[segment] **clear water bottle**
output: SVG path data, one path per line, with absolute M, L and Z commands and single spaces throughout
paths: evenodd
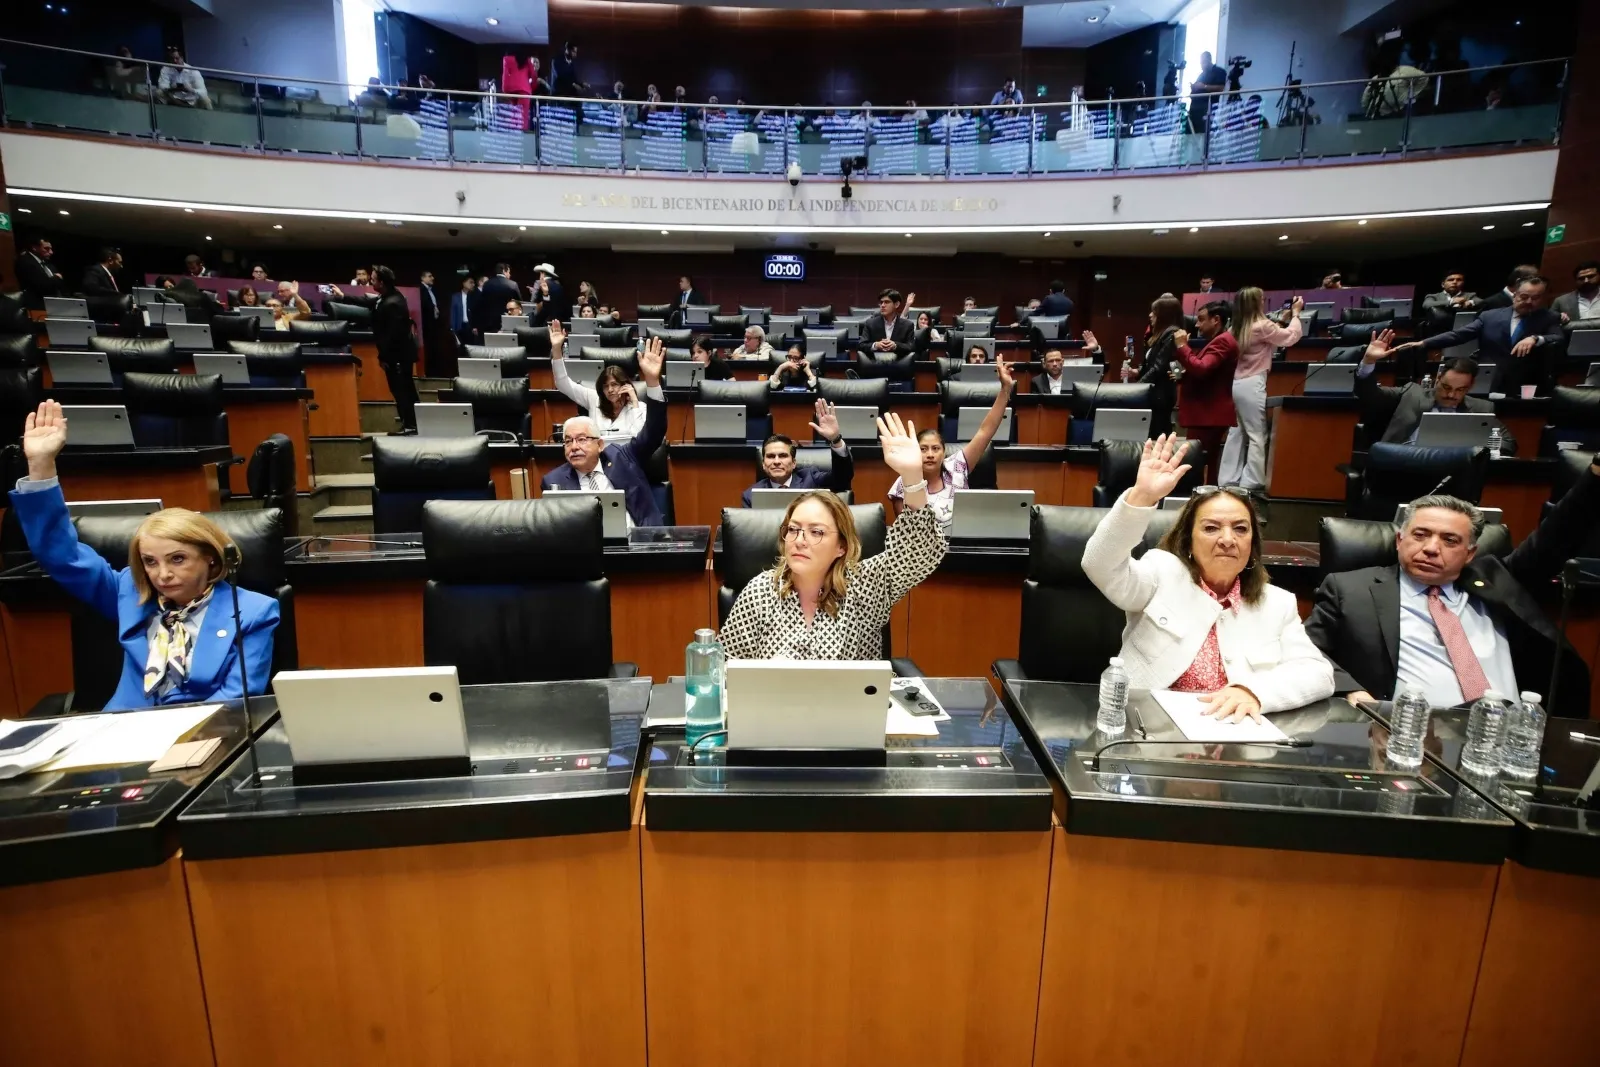
M 1125 383 L 1132 381 L 1135 375 L 1133 367 L 1136 356 L 1136 348 L 1133 336 L 1127 334 L 1125 344 L 1125 356 L 1120 373 L 1121 380 Z
M 1423 390 L 1431 390 L 1434 386 L 1434 380 L 1431 374 L 1425 374 L 1421 380 L 1420 385 Z
M 1460 762 L 1461 768 L 1471 775 L 1494 776 L 1498 771 L 1506 724 L 1507 700 L 1499 694 L 1491 690 L 1486 692 L 1472 706 L 1467 725 L 1466 739 Z
M 1424 754 L 1424 744 L 1429 724 L 1430 710 L 1428 702 L 1420 687 L 1413 684 L 1403 686 L 1393 702 L 1387 751 L 1388 760 L 1401 767 L 1414 768 L 1422 765 Z
M 1112 657 L 1100 680 L 1098 710 L 1096 728 L 1099 732 L 1113 737 L 1120 736 L 1126 729 L 1129 679 L 1120 657 Z
M 1536 779 L 1540 770 L 1542 745 L 1548 715 L 1542 707 L 1540 693 L 1522 692 L 1520 701 L 1507 710 L 1503 745 L 1499 767 L 1507 778 L 1525 782 Z
M 686 739 L 692 747 L 708 734 L 724 729 L 722 691 L 725 674 L 725 656 L 712 628 L 696 629 L 694 640 L 686 647 L 685 692 Z
M 1491 428 L 1487 445 L 1490 457 L 1494 459 L 1500 459 L 1502 454 L 1503 435 L 1500 427 L 1497 425 Z

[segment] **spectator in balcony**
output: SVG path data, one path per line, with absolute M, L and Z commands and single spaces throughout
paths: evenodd
M 392 103 L 392 99 L 389 93 L 382 85 L 376 76 L 369 78 L 367 85 L 354 101 L 358 107 L 377 109 L 388 109 Z
M 562 54 L 553 61 L 551 76 L 551 94 L 558 97 L 572 97 L 588 93 L 590 86 L 577 78 L 575 64 L 579 49 L 575 41 L 568 41 L 564 44 Z
M 637 120 L 641 122 L 647 121 L 654 112 L 662 109 L 662 102 L 658 87 L 654 84 L 648 84 L 644 99 L 646 101 L 638 107 Z
M 908 99 L 905 106 L 910 109 L 904 116 L 920 127 L 926 127 L 930 121 L 930 116 L 926 109 L 920 108 L 915 99 Z
M 169 46 L 167 50 L 167 64 L 162 67 L 158 80 L 159 97 L 164 103 L 210 110 L 212 106 L 203 77 L 197 69 L 188 66 L 180 49 L 176 46 Z
M 1362 97 L 1363 113 L 1370 118 L 1393 118 L 1406 114 L 1428 89 L 1430 79 L 1425 72 L 1397 58 L 1391 72 L 1386 76 L 1380 73 L 1368 82 Z
M 113 95 L 124 99 L 147 98 L 146 76 L 143 64 L 135 60 L 131 49 L 127 45 L 119 46 L 117 53 L 118 58 L 107 67 L 107 80 Z
M 1227 77 L 1226 71 L 1215 63 L 1211 52 L 1201 52 L 1197 79 L 1191 84 L 1190 111 L 1191 127 L 1194 132 L 1203 132 L 1206 127 L 1207 116 L 1226 87 Z
M 43 308 L 43 298 L 47 296 L 58 296 L 61 292 L 64 280 L 52 265 L 53 249 L 52 241 L 38 236 L 17 258 L 15 265 L 15 273 L 24 296 L 24 302 L 29 309 L 39 310 Z
M 1014 79 L 1007 79 L 1002 86 L 992 97 L 990 102 L 991 106 L 1010 105 L 1019 105 L 1024 102 L 1023 97 Z
M 514 54 L 505 54 L 502 58 L 502 70 L 500 82 L 500 92 L 513 98 L 506 102 L 518 114 L 517 129 L 528 129 L 531 110 L 531 97 L 538 87 L 539 79 L 539 60 L 531 55 L 525 65 L 519 62 Z
M 1337 290 L 1345 288 L 1342 279 L 1342 273 L 1337 269 L 1333 269 L 1326 274 L 1321 283 L 1320 288 L 1327 290 Z
M 1575 290 L 1557 297 L 1553 304 L 1553 310 L 1558 313 L 1563 324 L 1575 321 L 1600 319 L 1600 262 L 1588 261 L 1578 265 L 1574 272 Z
M 252 266 L 250 274 L 251 280 L 257 282 L 264 282 L 270 280 L 267 270 L 263 264 L 258 262 Z

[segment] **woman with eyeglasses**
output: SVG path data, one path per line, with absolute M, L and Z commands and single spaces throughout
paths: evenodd
M 849 507 L 830 491 L 809 492 L 792 500 L 780 524 L 775 566 L 752 579 L 739 595 L 719 635 L 726 654 L 732 658 L 883 659 L 882 631 L 896 602 L 935 570 L 947 549 L 947 541 L 929 504 L 914 427 L 892 413 L 877 419 L 884 461 L 904 481 L 904 507 L 887 532 L 882 553 L 862 559 L 861 544 Z
M 1121 495 L 1087 542 L 1081 562 L 1084 572 L 1111 603 L 1128 613 L 1120 653 L 1133 687 L 1205 693 L 1208 713 L 1225 722 L 1261 719 L 1262 714 L 1290 710 L 1330 696 L 1334 690 L 1333 668 L 1304 632 L 1293 593 L 1271 585 L 1263 564 L 1259 514 L 1249 494 L 1235 487 L 1204 486 L 1193 493 L 1159 547 L 1133 558 L 1161 501 L 1172 493 L 1190 468 L 1172 435 L 1146 442 L 1135 485 Z

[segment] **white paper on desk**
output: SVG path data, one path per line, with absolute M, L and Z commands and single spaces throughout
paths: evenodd
M 1202 714 L 1207 707 L 1200 699 L 1207 694 L 1158 690 L 1152 690 L 1151 695 L 1189 741 L 1207 743 L 1243 743 L 1287 740 L 1288 736 L 1274 724 L 1269 721 L 1259 723 L 1248 719 L 1241 722 L 1226 723 Z
M 27 748 L 0 762 L 0 780 L 12 778 L 36 770 L 51 762 L 81 740 L 99 730 L 108 715 L 85 715 L 52 720 L 21 722 L 10 720 L 0 720 L 0 740 L 17 728 L 29 725 L 41 725 L 46 721 L 56 723 L 57 729 Z
M 159 708 L 107 714 L 103 726 L 71 747 L 61 756 L 40 768 L 45 772 L 155 762 L 176 742 L 183 739 L 220 708 L 219 704 Z
M 885 732 L 887 737 L 938 737 L 938 719 L 932 716 L 914 715 L 905 710 L 897 701 L 891 700 L 888 707 Z

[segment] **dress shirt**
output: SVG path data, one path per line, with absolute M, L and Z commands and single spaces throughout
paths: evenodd
M 1064 383 L 1064 376 L 1051 376 L 1046 374 L 1044 378 L 1047 393 L 1051 395 L 1058 395 L 1062 392 L 1062 388 Z
M 580 490 L 587 491 L 598 491 L 611 490 L 615 488 L 607 476 L 602 464 L 597 464 L 593 471 L 586 473 L 576 472 L 578 477 Z M 624 508 L 627 529 L 632 530 L 635 526 L 632 516 L 627 514 Z M 546 488 L 544 492 L 557 492 L 564 491 L 553 488 Z
M 1400 610 L 1400 634 L 1398 660 L 1398 681 L 1420 685 L 1431 706 L 1448 707 L 1462 703 L 1462 692 L 1447 651 L 1429 611 L 1428 586 L 1401 570 L 1399 574 Z M 1486 605 L 1452 583 L 1441 587 L 1440 601 L 1459 618 L 1466 636 L 1485 673 L 1491 689 L 1504 696 L 1513 697 L 1519 693 L 1508 640 L 1502 627 L 1495 622 Z
M 1586 298 L 1579 292 L 1578 297 L 1578 318 L 1582 320 L 1600 318 L 1600 290 L 1592 297 Z
M 103 264 L 96 264 L 105 274 L 109 280 L 111 287 L 114 292 L 120 293 L 120 287 L 117 282 L 115 275 L 111 270 Z

